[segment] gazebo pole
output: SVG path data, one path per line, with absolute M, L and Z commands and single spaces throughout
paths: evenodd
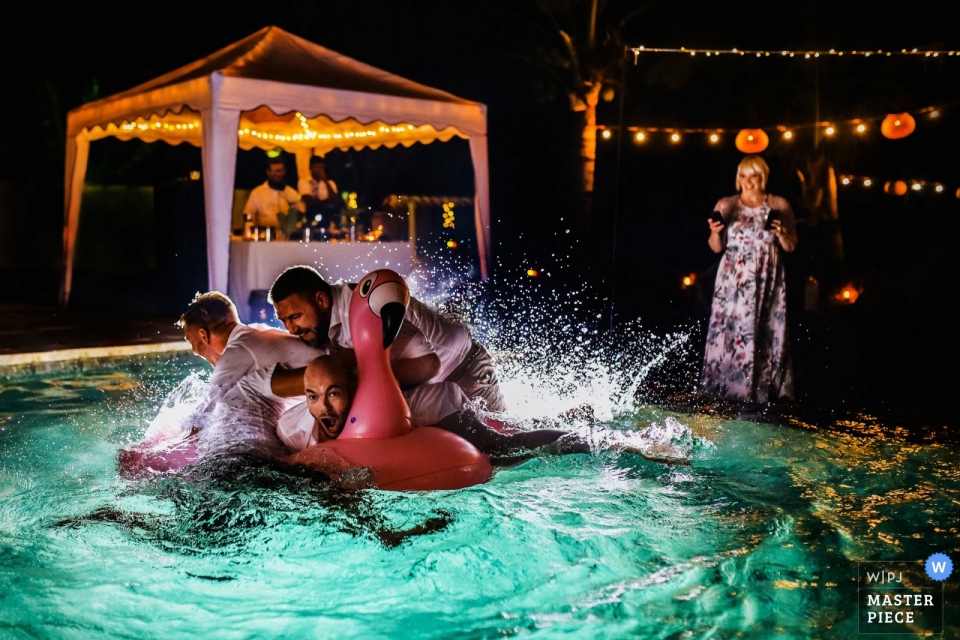
M 219 73 L 210 75 L 211 83 L 211 107 L 201 110 L 203 180 L 206 217 L 208 277 L 209 290 L 228 293 L 229 261 L 233 198 L 238 141 L 240 110 L 219 106 L 219 86 L 223 80 Z
M 490 214 L 489 175 L 487 135 L 470 135 L 469 140 L 469 146 L 475 174 L 475 210 L 474 214 L 480 264 L 481 278 L 485 280 L 489 279 L 489 264 L 492 253 L 490 243 Z
M 77 233 L 84 181 L 88 163 L 90 141 L 82 131 L 74 137 L 68 137 L 67 142 L 64 183 L 65 189 L 63 242 L 63 253 L 64 267 L 59 298 L 60 305 L 64 307 L 68 305 L 71 291 Z

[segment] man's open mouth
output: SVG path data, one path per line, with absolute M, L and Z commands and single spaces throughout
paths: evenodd
M 338 431 L 338 421 L 335 417 L 324 416 L 317 419 L 321 430 L 328 435 L 335 435 Z

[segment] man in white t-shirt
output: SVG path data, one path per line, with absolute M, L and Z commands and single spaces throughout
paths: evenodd
M 185 338 L 191 345 L 195 354 L 207 360 L 214 368 L 209 384 L 210 392 L 204 404 L 197 409 L 201 413 L 217 402 L 235 408 L 241 408 L 267 417 L 271 433 L 275 426 L 275 422 L 288 404 L 284 399 L 271 393 L 269 386 L 262 384 L 263 371 L 271 372 L 277 368 L 302 368 L 318 356 L 328 353 L 328 349 L 312 347 L 287 333 L 264 326 L 248 326 L 240 323 L 235 306 L 227 296 L 216 291 L 196 296 L 177 324 L 184 330 Z
M 297 214 L 298 210 L 295 206 L 301 201 L 298 192 L 284 182 L 286 172 L 284 162 L 280 157 L 268 160 L 267 173 L 267 181 L 252 190 L 244 208 L 244 213 L 249 216 L 251 224 L 256 227 L 277 229 L 281 227 L 279 214 L 290 215 L 292 208 L 292 213 Z

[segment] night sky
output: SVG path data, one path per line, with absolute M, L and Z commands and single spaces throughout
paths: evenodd
M 656 135 L 641 146 L 625 140 L 620 160 L 618 202 L 616 143 L 599 142 L 592 246 L 572 245 L 564 231 L 578 210 L 571 202 L 576 128 L 553 61 L 562 49 L 556 26 L 582 37 L 589 2 L 391 1 L 354 0 L 350 2 L 268 3 L 228 10 L 224 4 L 129 3 L 56 9 L 37 3 L 18 6 L 18 20 L 6 19 L 0 33 L 5 89 L 0 102 L 0 182 L 17 185 L 17 198 L 28 203 L 29 216 L 5 223 L 17 242 L 0 242 L 0 249 L 12 252 L 0 265 L 9 283 L 0 288 L 1 298 L 49 302 L 55 298 L 62 215 L 63 133 L 67 111 L 86 101 L 119 92 L 201 57 L 271 24 L 361 61 L 488 105 L 494 244 L 505 272 L 532 264 L 551 269 L 551 255 L 573 255 L 563 279 L 588 278 L 606 287 L 612 266 L 580 265 L 582 253 L 611 255 L 613 214 L 618 209 L 618 279 L 622 287 L 619 321 L 643 315 L 662 326 L 703 321 L 709 304 L 709 285 L 696 300 L 675 286 L 680 274 L 695 272 L 708 279 L 717 259 L 706 246 L 706 216 L 718 198 L 732 194 L 735 169 L 740 157 L 729 133 L 715 148 L 701 135 L 689 135 L 677 146 Z M 824 390 L 869 404 L 891 397 L 892 409 L 947 414 L 945 371 L 954 343 L 950 311 L 956 270 L 949 248 L 956 231 L 960 202 L 953 193 L 960 185 L 955 153 L 960 136 L 960 58 L 890 58 L 802 60 L 645 54 L 625 71 L 624 124 L 637 126 L 731 128 L 813 122 L 818 79 L 820 120 L 862 118 L 935 106 L 941 109 L 938 121 L 918 120 L 917 133 L 901 142 L 843 132 L 823 147 L 839 173 L 893 179 L 939 181 L 948 186 L 946 195 L 916 194 L 898 199 L 870 190 L 841 189 L 839 204 L 847 257 L 835 277 L 866 283 L 857 307 L 810 318 L 795 312 L 792 329 L 797 351 L 828 343 L 848 346 L 847 354 L 804 363 L 809 389 L 822 369 L 840 370 Z M 885 6 L 875 2 L 719 2 L 668 0 L 654 3 L 620 30 L 624 44 L 753 49 L 960 48 L 948 1 Z M 394 191 L 470 196 L 473 180 L 467 144 L 459 142 L 401 150 L 330 155 L 331 176 L 373 202 Z M 199 168 L 199 150 L 106 141 L 92 145 L 90 183 L 146 185 Z M 770 190 L 796 201 L 799 185 L 792 169 L 808 141 L 788 148 L 775 139 L 764 155 L 773 169 Z M 644 3 L 601 2 L 600 38 L 611 38 L 618 20 Z M 252 186 L 261 180 L 262 154 L 241 153 L 237 186 Z M 793 309 L 810 264 L 799 254 L 787 264 Z M 599 124 L 617 125 L 620 86 L 613 101 L 599 105 Z

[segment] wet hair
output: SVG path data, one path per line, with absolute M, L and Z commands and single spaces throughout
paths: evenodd
M 316 269 L 303 265 L 286 268 L 275 280 L 268 293 L 268 302 L 275 304 L 287 298 L 293 294 L 299 294 L 310 299 L 318 292 L 324 292 L 328 297 L 332 297 L 331 287 L 322 277 Z
M 325 164 L 325 159 L 321 156 L 311 156 L 309 162 L 309 166 L 312 167 L 317 164 Z
M 766 191 L 766 185 L 769 174 L 769 168 L 766 162 L 760 156 L 752 155 L 744 158 L 738 166 L 736 178 L 736 189 L 739 193 L 741 189 L 740 171 L 746 169 L 751 169 L 760 176 L 760 188 Z
M 237 310 L 230 298 L 219 292 L 214 291 L 202 294 L 198 292 L 176 324 L 181 330 L 187 326 L 205 329 L 212 333 L 219 333 L 229 325 L 239 322 Z

